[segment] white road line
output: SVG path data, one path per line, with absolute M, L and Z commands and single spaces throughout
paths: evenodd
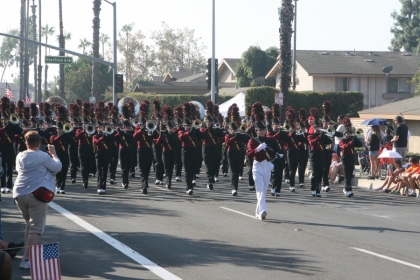
M 85 221 L 57 204 L 50 201 L 49 206 L 56 211 L 74 222 L 83 228 L 90 232 L 122 253 L 144 267 L 163 279 L 174 280 L 180 280 L 182 279 L 159 266 L 139 253 L 105 233 Z
M 256 217 L 248 214 L 244 213 L 231 209 L 224 207 L 219 207 L 221 208 L 225 210 L 226 210 L 239 214 L 255 219 L 256 219 Z
M 418 265 L 413 264 L 403 261 L 390 257 L 383 255 L 379 254 L 366 250 L 358 248 L 352 247 L 350 248 L 356 250 L 366 253 L 367 254 L 368 254 L 385 259 L 398 263 L 415 268 L 420 269 L 420 266 Z

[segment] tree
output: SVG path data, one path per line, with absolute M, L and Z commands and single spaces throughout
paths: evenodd
M 264 51 L 258 46 L 251 46 L 243 53 L 241 58 L 241 62 L 236 66 L 235 73 L 239 87 L 247 87 L 253 85 L 253 80 L 259 77 L 264 77 L 267 73 L 273 66 L 276 63 L 279 52 L 278 48 L 272 47 Z
M 99 51 L 99 46 L 100 26 L 100 22 L 101 0 L 94 0 L 93 3 L 93 10 L 94 14 L 93 23 L 93 42 L 92 49 L 93 57 L 98 58 L 100 58 Z M 91 90 L 92 96 L 97 97 L 98 93 L 98 86 L 99 65 L 97 62 L 93 62 L 92 65 L 92 85 Z
M 24 65 L 25 49 L 25 41 L 21 40 L 20 39 L 19 58 L 20 56 L 19 65 L 20 78 L 19 81 L 19 90 L 20 96 L 23 96 L 24 92 L 24 78 L 23 80 L 25 70 L 24 72 L 25 63 Z M 20 37 L 25 37 L 26 31 L 25 33 L 26 27 L 26 0 L 21 0 L 20 21 Z
M 102 33 L 101 32 L 100 37 L 99 39 L 102 45 L 102 57 L 105 58 L 104 53 L 104 47 L 105 43 L 107 43 L 110 38 L 109 37 L 107 34 Z
M 93 44 L 90 42 L 85 38 L 83 39 L 84 40 L 80 39 L 80 44 L 78 46 L 79 49 L 83 49 L 83 54 L 85 54 L 85 48 L 90 46 Z
M 391 29 L 391 33 L 395 36 L 391 41 L 391 46 L 388 48 L 393 51 L 399 51 L 402 49 L 408 52 L 414 52 L 418 49 L 419 45 L 418 38 L 420 38 L 420 0 L 399 0 L 402 5 L 402 7 L 399 14 L 394 10 L 391 16 L 395 20 L 394 25 Z
M 13 65 L 18 58 L 18 47 L 19 41 L 20 40 L 9 37 L 5 37 L 2 42 L 0 49 L 0 65 L 3 69 L 0 81 L 1 82 L 3 81 L 3 77 L 6 69 L 11 65 Z M 17 29 L 9 30 L 9 34 L 15 35 L 19 35 L 19 31 Z
M 66 90 L 65 99 L 69 102 L 73 102 L 78 97 L 84 100 L 88 100 L 91 95 L 92 77 L 92 62 L 89 60 L 80 58 L 71 64 L 65 66 L 65 77 L 66 75 L 65 86 Z M 113 79 L 112 71 L 110 71 L 108 66 L 102 64 L 98 64 L 98 93 L 96 97 L 98 99 L 103 99 L 106 91 L 112 87 Z
M 128 82 L 127 77 L 131 76 L 130 72 L 129 70 L 132 62 L 129 50 L 129 38 L 130 34 L 133 29 L 134 23 L 130 23 L 132 24 L 126 24 L 122 27 L 121 31 L 125 33 L 126 36 L 125 41 L 125 50 L 122 51 L 125 58 L 125 70 L 126 82 L 127 80 Z M 119 35 L 121 37 L 122 37 L 120 33 Z
M 292 27 L 292 23 L 294 19 L 294 6 L 292 3 L 293 0 L 282 0 L 282 3 L 280 15 L 280 27 L 279 31 L 280 35 L 280 70 L 279 68 L 280 76 L 280 90 L 283 94 L 283 108 L 286 108 L 288 105 L 288 97 L 291 80 L 292 59 L 291 42 L 292 34 L 293 32 Z M 285 110 L 282 110 L 281 117 L 283 122 L 285 120 Z
M 65 49 L 65 42 L 63 26 L 62 7 L 62 0 L 59 0 L 59 29 L 60 33 L 58 38 L 59 40 L 59 47 L 63 49 Z M 60 64 L 59 67 L 59 96 L 64 97 L 65 93 L 65 83 L 64 68 L 64 64 Z M 65 53 L 61 51 L 60 50 L 59 55 L 64 57 Z
M 50 27 L 48 24 L 44 27 L 42 27 L 42 36 L 45 36 L 45 44 L 48 44 L 48 36 L 52 36 L 55 32 L 55 31 L 54 27 Z M 48 83 L 47 77 L 48 79 L 48 64 L 46 64 L 45 67 L 45 75 L 44 80 L 45 78 L 44 85 L 44 90 L 46 93 L 47 89 Z M 50 54 L 50 49 L 46 47 L 45 48 L 45 56 L 47 56 L 47 48 Z
M 154 72 L 160 75 L 162 75 L 170 71 L 202 71 L 205 67 L 205 59 L 202 52 L 206 49 L 200 38 L 195 38 L 195 30 L 186 28 L 176 30 L 170 27 L 164 22 L 162 22 L 162 30 L 152 32 L 151 38 L 154 42 L 157 48 L 156 53 L 156 62 Z

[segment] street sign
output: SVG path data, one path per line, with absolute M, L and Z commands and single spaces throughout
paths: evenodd
M 58 64 L 71 64 L 73 62 L 73 58 L 72 57 L 58 56 L 46 56 L 45 59 L 45 63 Z
M 275 94 L 275 103 L 278 103 L 279 105 L 283 105 L 283 93 L 277 92 Z
M 96 104 L 96 97 L 89 97 L 89 103 Z

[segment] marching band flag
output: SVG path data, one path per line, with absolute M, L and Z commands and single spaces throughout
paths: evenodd
M 52 244 L 30 246 L 30 262 L 31 280 L 61 280 L 60 261 L 59 256 L 58 243 L 54 243 Z
M 14 97 L 13 93 L 10 88 L 10 87 L 6 81 L 6 85 L 5 96 L 10 99 L 14 99 Z

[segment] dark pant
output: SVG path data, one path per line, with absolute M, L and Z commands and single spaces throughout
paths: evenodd
M 311 169 L 312 173 L 311 180 L 311 191 L 316 191 L 317 193 L 321 192 L 319 187 L 322 180 L 323 169 L 324 163 L 324 158 L 323 151 L 311 151 L 309 158 L 310 158 Z
M 77 175 L 78 167 L 80 166 L 78 154 L 78 145 L 76 144 L 73 144 L 69 145 L 69 153 L 68 151 L 70 162 L 70 167 L 71 179 L 75 179 Z
M 290 177 L 289 166 L 290 165 L 286 164 L 284 166 L 283 173 L 284 171 L 284 176 L 285 180 L 290 180 Z M 288 150 L 286 150 L 286 152 L 284 154 L 285 159 L 285 163 L 288 163 Z
M 62 168 L 61 171 L 57 172 L 56 175 L 56 188 L 63 190 L 65 189 L 65 184 L 68 171 L 69 163 L 69 157 L 68 152 L 64 151 L 65 152 L 59 151 L 61 152 L 56 152 L 58 157 L 60 160 L 62 164 Z
M 164 165 L 162 159 L 162 146 L 158 145 L 153 145 L 153 151 L 155 166 L 154 164 L 155 174 L 156 180 L 158 180 L 162 181 L 163 179 L 164 169 Z
M 227 157 L 229 164 L 230 173 L 231 177 L 231 185 L 232 189 L 237 190 L 238 190 L 238 186 L 239 174 L 242 166 L 241 161 L 242 152 L 240 151 L 228 151 L 227 153 Z
M 222 161 L 222 143 L 218 143 L 216 146 L 216 162 L 217 168 L 215 170 L 215 174 L 213 174 L 217 177 L 219 177 L 220 169 L 220 165 Z
M 137 156 L 139 166 L 140 176 L 142 185 L 142 189 L 147 188 L 148 188 L 148 180 L 153 160 L 153 151 L 151 147 L 150 148 L 146 148 L 138 149 L 137 152 L 138 158 Z
M 182 146 L 181 144 L 177 144 L 176 146 L 175 155 L 176 172 L 176 176 L 179 177 L 181 177 L 182 167 Z
M 114 146 L 109 149 L 109 153 L 110 157 L 109 162 L 109 167 L 110 179 L 111 179 L 115 180 L 116 176 L 116 172 L 118 163 L 119 147 L 118 146 Z
M 222 147 L 222 172 L 223 174 L 228 173 L 229 163 L 228 165 L 229 160 L 228 162 L 227 150 L 228 150 L 226 145 L 224 144 Z M 240 160 L 239 157 L 238 160 Z
M 202 146 L 201 142 L 196 145 L 195 155 L 196 155 L 195 159 L 194 159 L 196 163 L 194 166 L 193 172 L 193 176 L 194 180 L 196 178 L 196 174 L 200 174 L 200 169 L 202 166 L 203 159 Z
M 272 183 L 272 189 L 275 189 L 275 192 L 280 193 L 281 191 L 283 175 L 283 170 L 285 165 L 285 161 L 284 157 L 282 158 L 277 158 L 277 159 L 273 161 L 274 167 L 274 172 L 272 178 L 271 185 Z
M 298 165 L 298 169 L 299 183 L 302 184 L 304 183 L 305 174 L 308 160 L 309 158 L 308 150 L 304 149 L 306 150 L 301 149 L 300 151 L 299 149 Z
M 241 162 L 241 166 L 239 172 L 239 176 L 242 177 L 243 175 L 244 164 L 246 155 L 246 151 L 244 147 L 241 151 L 240 160 Z
M 248 178 L 249 186 L 255 186 L 255 183 L 253 177 L 252 171 L 253 165 L 253 158 L 251 158 L 247 157 L 248 167 L 248 172 L 247 170 Z
M 206 169 L 206 173 L 208 181 L 208 183 L 214 183 L 214 177 L 216 176 L 216 172 L 219 167 L 219 162 L 217 162 L 218 157 L 217 153 L 218 151 L 218 147 L 214 145 L 212 146 L 203 146 L 203 156 Z
M 298 163 L 299 151 L 295 149 L 291 149 L 287 150 L 287 159 L 289 174 L 290 186 L 293 187 L 295 186 L 295 178 L 298 165 Z
M 121 148 L 119 154 L 121 167 L 122 173 L 122 182 L 123 184 L 128 186 L 129 182 L 128 177 L 130 169 L 133 165 L 132 147 L 128 147 L 126 148 Z
M 110 156 L 108 151 L 103 151 L 101 152 L 97 152 L 95 156 L 96 161 L 97 173 L 97 188 L 106 190 L 106 186 L 107 174 L 109 166 Z
M 348 191 L 352 191 L 352 187 L 351 184 L 354 168 L 354 163 L 355 165 L 354 159 L 354 155 L 347 155 L 342 157 L 342 163 L 344 171 L 345 183 L 345 190 Z
M 175 150 L 170 150 L 172 151 L 163 151 L 162 154 L 162 158 L 164 166 L 164 168 L 167 178 L 166 182 L 167 184 L 171 184 L 171 183 L 173 172 L 175 161 Z
M 11 189 L 13 186 L 12 180 L 15 161 L 16 161 L 16 154 L 14 149 L 13 144 L 9 143 L 10 144 L 3 144 L 1 147 L 1 151 L 2 165 L 4 172 L 2 176 L 1 177 L 1 188 L 2 188 L 6 187 Z
M 195 157 L 196 159 L 196 150 L 195 146 L 190 148 L 182 148 L 182 160 L 184 168 L 186 184 L 187 184 L 186 189 L 186 190 L 193 189 L 193 186 L 192 181 L 195 174 L 194 173 L 194 168 L 195 168 L 194 164 L 196 164 L 194 160 Z
M 329 171 L 332 159 L 332 150 L 326 150 L 325 149 L 324 154 L 325 162 L 324 160 L 323 178 L 323 186 L 329 186 Z
M 93 167 L 95 160 L 95 156 L 93 152 L 93 149 L 91 145 L 86 145 L 82 146 L 79 146 L 78 152 L 80 164 L 81 164 L 81 170 L 83 183 L 88 183 L 89 175 L 90 172 Z
M 136 145 L 133 145 L 133 147 L 131 147 L 132 155 L 131 153 L 132 157 L 132 166 L 131 164 L 130 168 L 129 172 L 131 173 L 134 173 L 135 172 L 135 168 L 138 164 L 137 155 L 138 154 L 137 149 L 138 149 Z

